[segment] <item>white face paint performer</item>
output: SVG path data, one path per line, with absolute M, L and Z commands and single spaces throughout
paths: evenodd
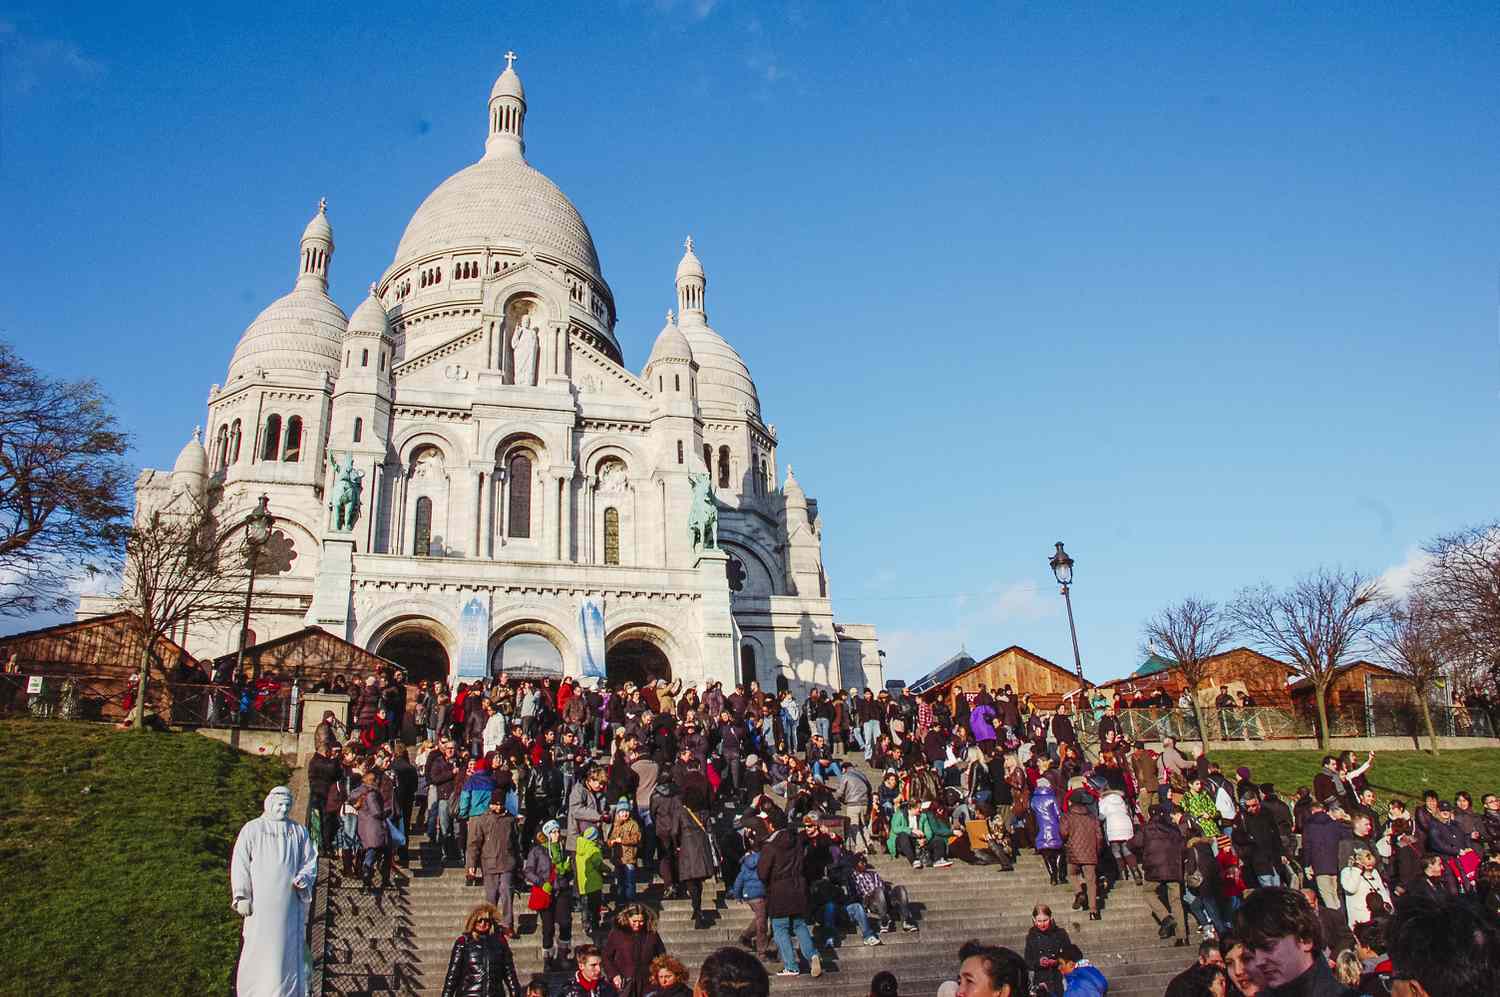
M 288 819 L 294 797 L 286 786 L 277 786 L 266 796 L 263 815 L 244 823 L 235 842 L 230 872 L 233 909 L 244 918 L 243 947 L 237 978 L 237 993 L 243 997 L 305 997 L 308 989 L 308 969 L 304 962 L 304 946 L 308 909 L 317 872 L 317 852 L 305 827 Z

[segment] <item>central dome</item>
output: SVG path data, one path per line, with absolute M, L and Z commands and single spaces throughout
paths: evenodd
M 555 184 L 520 157 L 487 156 L 444 181 L 419 205 L 399 243 L 392 268 L 392 273 L 420 258 L 452 250 L 485 247 L 528 249 L 559 258 L 603 282 L 598 257 L 591 234 L 577 209 Z

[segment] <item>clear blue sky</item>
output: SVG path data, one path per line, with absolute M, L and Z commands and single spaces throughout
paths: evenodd
M 1384 573 L 1435 533 L 1497 516 L 1496 456 L 1499 7 L 1494 4 L 1150 6 L 1129 14 L 1105 5 L 843 4 L 623 0 L 596 4 L 228 5 L 11 4 L 0 20 L 1 334 L 49 372 L 97 377 L 114 397 L 142 465 L 166 467 L 197 422 L 245 324 L 292 283 L 299 231 L 326 194 L 337 240 L 332 293 L 348 312 L 387 264 L 410 213 L 434 185 L 480 155 L 489 87 L 513 47 L 529 98 L 528 157 L 573 199 L 590 225 L 618 303 L 627 365 L 638 370 L 661 323 L 683 237 L 691 231 L 710 275 L 710 320 L 746 357 L 787 462 L 824 510 L 826 563 L 839 616 L 880 626 L 892 675 L 912 677 L 964 645 L 976 655 L 1016 642 L 1067 663 L 1067 625 L 1045 561 L 1059 538 L 1078 560 L 1075 606 L 1088 676 L 1119 676 L 1136 663 L 1142 619 L 1188 593 L 1224 599 L 1246 582 L 1283 582 L 1322 562 Z

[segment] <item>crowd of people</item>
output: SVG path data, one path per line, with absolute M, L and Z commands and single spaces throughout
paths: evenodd
M 1379 803 L 1367 781 L 1374 757 L 1330 756 L 1310 784 L 1289 794 L 1165 739 L 1157 748 L 1123 738 L 1111 704 L 1090 704 L 1088 756 L 1068 703 L 1050 710 L 1006 686 L 918 698 L 907 691 L 813 689 L 803 698 L 750 686 L 687 688 L 664 680 L 603 690 L 576 681 L 501 677 L 486 683 L 407 685 L 399 673 L 370 676 L 354 689 L 351 728 L 326 715 L 308 771 L 324 853 L 338 855 L 340 873 L 380 890 L 409 858 L 406 835 L 424 827 L 432 846 L 485 895 L 454 948 L 452 973 L 503 971 L 522 905 L 537 915 L 537 939 L 546 968 L 561 972 L 597 955 L 604 982 L 633 997 L 686 983 L 680 964 L 668 965 L 651 910 L 636 901 L 640 890 L 659 880 L 663 897 L 688 898 L 699 929 L 713 921 L 704 886 L 715 879 L 753 915 L 740 944 L 781 964 L 780 976 L 821 975 L 823 954 L 851 928 L 865 945 L 880 945 L 883 932 L 919 930 L 905 888 L 885 881 L 868 859 L 881 850 L 919 869 L 946 870 L 956 859 L 1013 869 L 1025 851 L 1035 851 L 1054 884 L 1074 885 L 1073 909 L 1103 920 L 1111 892 L 1128 884 L 1142 890 L 1163 938 L 1185 947 L 1198 932 L 1201 964 L 1175 984 L 1176 994 L 1217 993 L 1209 965 L 1228 964 L 1224 984 L 1245 995 L 1280 993 L 1272 976 L 1259 972 L 1240 916 L 1256 896 L 1296 895 L 1318 925 L 1323 969 L 1378 975 L 1385 953 L 1379 930 L 1403 895 L 1436 902 L 1458 897 L 1495 908 L 1500 898 L 1500 799 L 1486 793 L 1476 809 L 1470 796 Z M 1096 974 L 1045 903 L 1036 905 L 1021 959 L 1031 992 L 1092 994 Z M 506 948 L 504 959 L 468 951 L 479 943 Z

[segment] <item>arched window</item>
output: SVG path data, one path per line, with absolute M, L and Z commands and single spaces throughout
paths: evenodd
M 281 419 L 279 415 L 272 414 L 266 421 L 263 439 L 261 460 L 276 460 L 278 455 L 281 441 Z
M 226 466 L 228 450 L 228 425 L 221 425 L 215 435 L 214 451 L 212 466 L 215 470 L 221 470 Z
M 619 513 L 617 509 L 611 507 L 604 510 L 604 565 L 620 565 L 620 557 Z
M 720 488 L 728 488 L 730 485 L 730 452 L 728 446 L 721 446 L 719 450 L 718 483 Z
M 680 375 L 674 375 L 674 390 L 680 392 L 681 388 L 680 379 Z
M 302 421 L 300 417 L 294 416 L 287 420 L 282 460 L 286 462 L 297 462 L 300 458 L 300 447 L 302 440 Z
M 751 486 L 754 491 L 759 493 L 760 485 L 760 466 L 758 454 L 752 454 L 751 482 Z
M 684 463 L 684 445 L 683 441 L 679 439 L 676 446 L 677 463 L 680 465 Z
M 713 466 L 713 455 L 711 445 L 705 443 L 703 446 L 703 458 L 705 466 L 705 471 L 711 475 Z
M 413 555 L 418 556 L 431 556 L 432 500 L 428 497 L 424 496 L 417 499 L 415 513 L 415 519 L 413 535 Z
M 356 417 L 353 427 L 352 441 L 357 443 L 362 441 L 363 422 L 361 417 Z
M 664 380 L 662 375 L 659 375 L 658 380 L 658 393 L 662 392 L 664 389 Z
M 511 455 L 507 463 L 509 491 L 508 517 L 510 538 L 531 538 L 531 485 L 532 461 L 525 453 L 518 452 Z
M 384 372 L 385 366 L 386 356 L 383 350 L 379 354 L 379 370 Z
M 361 367 L 367 367 L 368 365 L 369 352 L 368 349 L 363 349 L 362 352 Z
M 748 688 L 751 683 L 757 681 L 756 661 L 754 648 L 748 644 L 741 647 L 740 682 Z
M 241 421 L 237 418 L 232 424 L 230 434 L 230 439 L 228 455 L 228 463 L 232 464 L 237 463 L 240 452 L 242 434 Z

